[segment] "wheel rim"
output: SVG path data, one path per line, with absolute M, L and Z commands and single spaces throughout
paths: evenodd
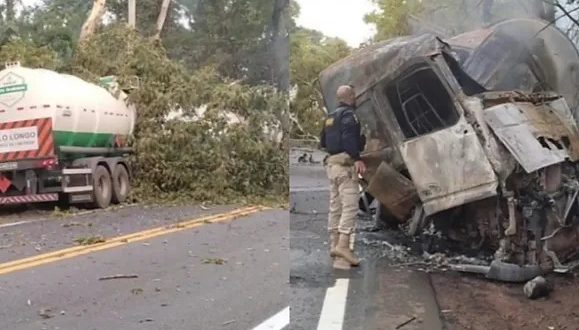
M 108 190 L 110 188 L 108 187 L 106 177 L 103 175 L 99 177 L 99 179 L 97 185 L 100 192 L 101 197 L 105 199 L 109 192 Z
M 118 195 L 118 197 L 122 198 L 127 194 L 128 190 L 128 181 L 126 172 L 120 169 L 115 179 L 116 186 L 115 188 Z

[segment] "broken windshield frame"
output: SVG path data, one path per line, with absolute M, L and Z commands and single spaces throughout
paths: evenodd
M 382 90 L 386 97 L 403 136 L 406 140 L 429 134 L 455 125 L 461 117 L 454 100 L 453 94 L 445 83 L 435 66 L 423 58 L 419 58 L 411 61 L 401 69 L 399 74 L 395 78 L 384 84 Z

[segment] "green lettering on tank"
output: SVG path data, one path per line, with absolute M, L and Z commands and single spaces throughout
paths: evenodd
M 4 94 L 20 92 L 24 92 L 27 91 L 27 85 L 25 84 L 18 84 L 20 85 L 15 85 L 3 87 L 0 87 L 0 95 Z

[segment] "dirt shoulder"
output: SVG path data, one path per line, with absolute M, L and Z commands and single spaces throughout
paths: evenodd
M 544 329 L 548 330 L 579 329 L 579 274 L 565 276 L 554 275 L 547 277 L 554 285 L 554 290 L 549 297 L 536 300 L 528 300 L 523 293 L 523 285 L 507 284 L 489 281 L 479 277 L 450 272 L 432 273 L 431 278 L 441 312 L 441 316 L 448 330 L 493 330 Z

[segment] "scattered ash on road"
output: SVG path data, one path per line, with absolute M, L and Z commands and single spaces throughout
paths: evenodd
M 411 267 L 419 271 L 431 272 L 434 271 L 444 271 L 448 270 L 450 264 L 458 264 L 489 265 L 492 259 L 491 255 L 476 251 L 471 251 L 457 248 L 449 244 L 447 240 L 436 232 L 418 237 L 410 237 L 400 230 L 380 228 L 369 215 L 360 216 L 358 224 L 358 232 L 357 242 L 365 250 L 370 250 L 365 253 L 375 258 L 386 258 L 391 261 L 392 267 Z
M 579 322 L 579 300 L 577 296 L 579 285 L 579 274 L 551 274 L 545 277 L 553 285 L 554 291 L 546 297 L 530 301 L 523 292 L 524 283 L 514 284 L 488 280 L 482 275 L 460 273 L 449 270 L 449 264 L 459 264 L 488 265 L 493 258 L 483 253 L 476 254 L 471 251 L 462 251 L 452 250 L 453 246 L 446 244 L 443 237 L 433 234 L 428 239 L 409 237 L 399 230 L 389 229 L 376 230 L 374 222 L 370 216 L 361 216 L 358 225 L 357 242 L 360 253 L 365 259 L 384 258 L 390 261 L 390 267 L 404 268 L 429 273 L 439 306 L 441 318 L 448 330 L 462 330 L 545 329 L 549 330 L 576 329 Z M 433 246 L 443 252 L 426 252 Z

